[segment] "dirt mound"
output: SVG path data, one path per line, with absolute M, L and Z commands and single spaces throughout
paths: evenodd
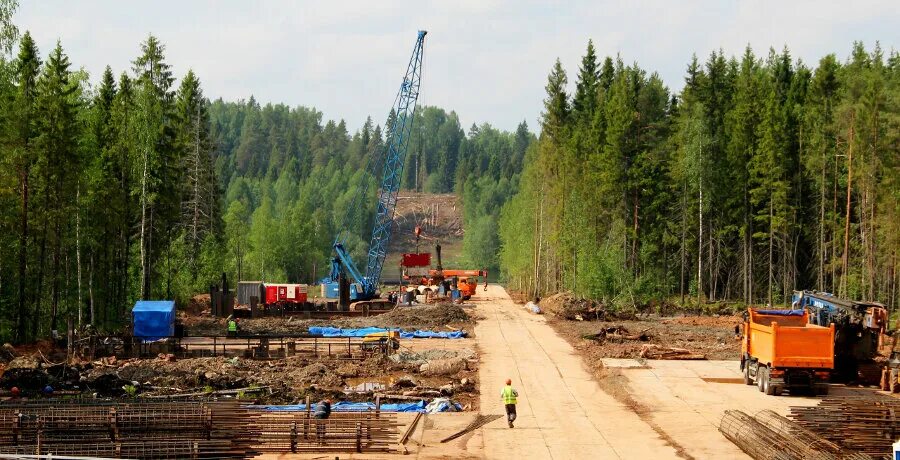
M 97 392 L 98 396 L 111 397 L 118 397 L 126 394 L 126 387 L 133 383 L 113 374 L 105 374 L 98 377 L 92 382 L 86 385 L 91 389 Z
M 371 321 L 373 326 L 424 329 L 438 328 L 449 324 L 468 323 L 471 319 L 464 309 L 458 305 L 446 303 L 431 305 L 409 306 L 398 307 L 388 312 L 378 316 L 365 318 Z
M 588 299 L 580 299 L 568 292 L 561 292 L 542 299 L 538 305 L 545 311 L 551 313 L 560 318 L 571 320 L 601 320 L 607 317 L 606 309 L 603 305 L 596 301 Z
M 373 327 L 434 330 L 444 330 L 445 325 L 466 326 L 474 320 L 460 305 L 448 303 L 431 305 L 401 306 L 380 315 L 356 318 L 338 317 L 331 319 L 321 319 L 305 320 L 294 317 L 271 317 L 239 320 L 239 328 L 244 332 L 255 334 L 286 334 L 307 333 L 310 326 L 329 326 L 341 328 L 352 328 Z M 205 335 L 223 335 L 226 327 L 224 320 L 210 317 L 195 317 L 181 316 L 181 320 L 185 326 L 186 334 L 194 336 Z
M 0 387 L 5 388 L 17 387 L 23 391 L 39 391 L 50 382 L 50 378 L 45 371 L 39 369 L 19 368 L 6 370 L 0 378 Z
M 211 299 L 210 294 L 200 294 L 196 295 L 190 299 L 187 305 L 184 309 L 185 312 L 190 315 L 197 315 L 203 312 L 209 312 L 211 309 Z

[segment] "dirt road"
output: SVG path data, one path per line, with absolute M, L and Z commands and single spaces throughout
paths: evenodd
M 475 327 L 476 339 L 481 354 L 480 371 L 481 412 L 485 414 L 504 412 L 499 395 L 506 378 L 511 378 L 519 393 L 518 418 L 514 429 L 509 429 L 502 419 L 487 425 L 482 431 L 483 457 L 500 459 L 547 458 L 558 459 L 581 458 L 676 458 L 676 451 L 633 411 L 605 393 L 587 371 L 571 346 L 551 329 L 542 316 L 532 314 L 512 302 L 502 286 L 490 285 L 487 292 L 478 292 L 478 313 L 484 316 Z

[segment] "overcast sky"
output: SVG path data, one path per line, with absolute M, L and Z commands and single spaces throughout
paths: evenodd
M 592 38 L 601 56 L 620 54 L 626 63 L 637 61 L 645 70 L 658 72 L 671 90 L 682 88 L 684 70 L 694 52 L 704 60 L 712 50 L 722 48 L 727 54 L 740 54 L 749 42 L 759 56 L 788 45 L 794 56 L 814 65 L 822 55 L 833 52 L 845 61 L 854 40 L 862 40 L 869 48 L 878 40 L 886 51 L 900 46 L 900 7 L 898 0 L 854 1 L 599 1 L 545 2 L 477 0 L 427 1 L 219 1 L 103 1 L 23 0 L 14 19 L 21 31 L 30 30 L 45 56 L 59 38 L 75 67 L 84 66 L 95 83 L 107 63 L 118 75 L 139 54 L 139 43 L 152 32 L 166 45 L 166 58 L 179 78 L 191 67 L 198 75 L 209 99 L 239 100 L 254 95 L 258 100 L 316 107 L 329 119 L 345 119 L 354 132 L 369 114 L 382 124 L 395 95 L 419 29 L 427 29 L 424 82 L 419 102 L 457 111 L 464 127 L 485 121 L 504 129 L 513 129 L 523 119 L 534 129 L 541 112 L 547 73 L 558 56 L 569 74 L 571 88 L 588 39 Z

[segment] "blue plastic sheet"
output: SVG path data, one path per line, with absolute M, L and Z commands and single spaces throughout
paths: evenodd
M 405 339 L 414 338 L 431 338 L 454 339 L 464 338 L 466 335 L 466 331 L 451 331 L 447 332 L 443 331 L 430 331 L 424 330 L 406 331 L 396 328 L 390 329 L 373 327 L 353 329 L 344 329 L 332 327 L 326 327 L 313 326 L 309 328 L 310 334 L 321 335 L 324 337 L 363 337 L 371 334 L 382 333 L 390 331 L 396 331 L 400 333 L 400 337 Z
M 375 404 L 371 402 L 353 402 L 341 401 L 336 403 L 332 404 L 332 411 L 339 412 L 362 412 L 375 410 Z M 426 405 L 425 400 L 417 402 L 409 403 L 381 404 L 381 411 L 386 412 L 424 412 Z M 252 407 L 268 411 L 302 411 L 306 410 L 306 404 L 298 404 L 294 405 L 280 405 L 252 406 Z M 317 404 L 312 404 L 314 410 Z
M 167 299 L 166 301 L 137 301 L 132 311 L 133 319 L 133 336 L 139 338 L 146 342 L 158 340 L 163 338 L 174 336 L 175 307 L 175 302 Z
M 803 316 L 804 310 L 756 310 L 757 313 L 765 315 L 784 316 Z

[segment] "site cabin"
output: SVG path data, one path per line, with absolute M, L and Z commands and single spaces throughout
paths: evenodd
M 290 304 L 301 305 L 306 303 L 308 299 L 308 285 L 304 284 L 272 283 L 268 283 L 259 281 L 240 281 L 237 285 L 237 305 L 249 305 L 252 298 L 256 298 L 258 303 L 264 305 L 280 305 Z
M 805 389 L 821 395 L 828 394 L 828 382 L 834 366 L 834 324 L 825 327 L 809 324 L 809 313 L 804 310 L 764 310 L 751 308 L 743 331 L 741 366 L 745 384 L 749 385 L 756 384 L 761 391 L 768 395 L 780 395 L 784 389 Z
M 265 304 L 290 303 L 297 303 L 301 304 L 307 302 L 308 292 L 307 285 L 303 284 L 273 284 L 265 283 Z

